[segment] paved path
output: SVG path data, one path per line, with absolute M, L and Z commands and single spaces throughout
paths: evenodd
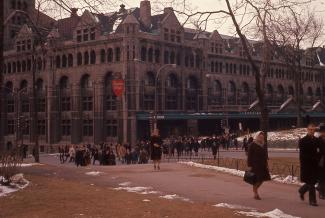
M 153 170 L 152 165 L 141 165 L 99 166 L 91 166 L 84 168 L 77 168 L 71 164 L 63 164 L 58 168 L 57 159 L 54 157 L 42 158 L 43 162 L 53 166 L 56 171 L 55 175 L 61 177 L 75 179 L 86 180 L 90 182 L 117 187 L 120 182 L 131 182 L 133 186 L 138 186 L 153 187 L 154 190 L 169 194 L 176 194 L 194 201 L 208 203 L 212 205 L 219 203 L 237 204 L 258 209 L 258 211 L 265 212 L 273 210 L 277 208 L 288 214 L 305 218 L 325 218 L 325 201 L 319 201 L 319 207 L 315 208 L 309 206 L 307 202 L 303 202 L 299 200 L 297 192 L 298 187 L 294 185 L 285 185 L 272 182 L 268 182 L 262 186 L 260 194 L 263 200 L 259 201 L 252 199 L 252 188 L 243 182 L 241 178 L 209 170 L 196 168 L 182 165 L 176 163 L 162 164 L 162 171 L 156 172 Z M 97 177 L 86 176 L 85 172 L 93 171 L 96 170 L 105 173 Z M 41 168 L 25 168 L 25 170 L 31 173 L 37 173 Z

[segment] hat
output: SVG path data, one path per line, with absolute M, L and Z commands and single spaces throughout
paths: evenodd
M 325 123 L 321 123 L 319 126 L 318 130 L 320 131 L 318 132 L 325 132 Z

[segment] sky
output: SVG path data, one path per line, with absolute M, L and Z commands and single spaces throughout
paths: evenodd
M 141 0 L 86 0 L 91 4 L 96 6 L 91 10 L 105 13 L 118 10 L 121 3 L 125 4 L 126 8 L 139 7 Z M 225 0 L 186 0 L 186 8 L 195 11 L 205 11 L 226 10 Z M 219 33 L 230 35 L 234 35 L 235 33 L 231 20 L 228 18 L 226 18 L 222 15 L 215 15 L 210 18 L 206 28 L 209 31 L 218 30 Z M 161 12 L 162 8 L 167 6 L 172 7 L 177 10 L 183 10 L 184 6 L 181 3 L 185 0 L 151 0 L 152 10 L 153 8 L 153 14 Z M 316 16 L 325 21 L 325 0 L 312 0 L 311 9 L 315 10 Z M 71 7 L 84 8 L 88 6 L 80 3 L 84 0 L 70 0 L 68 1 L 63 1 L 67 6 Z M 59 13 L 56 10 L 55 13 L 59 18 L 67 16 L 67 10 L 61 9 Z M 54 12 L 49 10 L 57 7 L 50 6 L 44 3 L 42 8 L 51 8 L 44 12 L 48 14 L 53 14 Z M 188 22 L 187 27 L 193 27 L 192 22 Z M 233 3 L 235 3 L 235 0 L 229 0 Z M 46 0 L 37 0 L 41 2 L 43 1 L 46 2 Z M 179 18 L 182 20 L 182 17 Z

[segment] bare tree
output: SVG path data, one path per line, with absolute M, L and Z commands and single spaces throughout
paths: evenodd
M 303 61 L 308 55 L 312 59 L 314 58 L 313 54 L 307 54 L 303 48 L 314 48 L 322 36 L 324 27 L 323 22 L 315 17 L 315 11 L 310 11 L 305 9 L 289 8 L 286 12 L 281 15 L 281 18 L 272 23 L 270 34 L 270 38 L 273 38 L 273 45 L 279 57 L 283 59 L 294 82 L 295 90 L 295 95 L 297 118 L 297 127 L 302 127 L 303 122 L 302 119 L 302 112 L 303 96 L 301 92 L 304 83 L 303 72 Z M 311 60 L 310 67 L 314 66 Z
M 4 138 L 3 140 L 4 133 L 4 129 L 2 120 L 3 100 L 3 95 L 2 97 L 3 91 L 3 79 L 4 63 L 4 59 L 3 61 L 4 55 L 3 56 L 4 50 L 4 9 L 3 11 L 4 5 L 4 1 L 0 1 L 0 9 L 1 7 L 0 14 L 0 152 L 3 148 L 4 150 Z

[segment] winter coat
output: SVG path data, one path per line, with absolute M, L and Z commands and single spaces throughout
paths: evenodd
M 320 153 L 319 170 L 319 181 L 323 183 L 324 181 L 325 183 L 325 138 L 321 138 L 320 141 L 320 145 L 319 150 L 320 148 Z
M 151 147 L 151 159 L 154 160 L 161 160 L 162 154 L 162 143 L 163 143 L 160 137 L 158 136 L 152 136 L 150 141 Z
M 306 183 L 309 184 L 314 184 L 316 183 L 318 178 L 319 156 L 318 150 L 319 148 L 320 140 L 317 138 L 313 136 L 306 135 L 306 136 L 300 139 L 299 141 L 300 157 L 301 179 L 301 181 Z
M 248 167 L 252 167 L 252 171 L 256 176 L 256 182 L 262 182 L 267 181 L 271 179 L 269 172 L 268 165 L 267 160 L 268 162 L 267 153 L 267 152 L 264 147 L 260 146 L 254 142 L 249 146 L 248 153 L 248 157 L 247 161 Z

